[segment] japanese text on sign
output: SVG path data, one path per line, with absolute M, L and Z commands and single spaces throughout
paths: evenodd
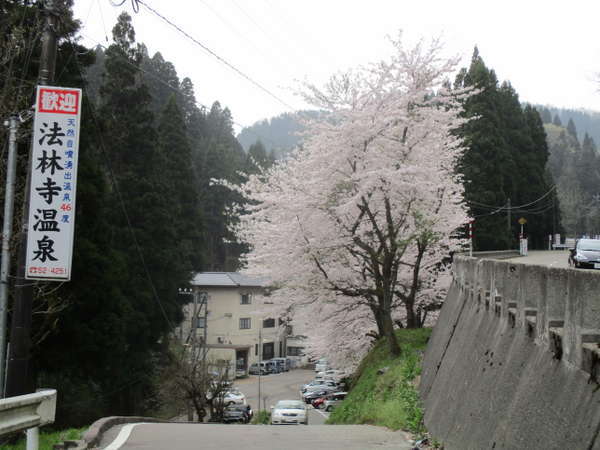
M 77 89 L 39 86 L 37 95 L 33 142 L 32 165 L 26 275 L 28 279 L 58 280 L 62 281 L 70 279 L 74 227 L 75 206 L 81 99 L 81 90 Z

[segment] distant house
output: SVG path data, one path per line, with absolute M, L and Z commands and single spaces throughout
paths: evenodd
M 277 318 L 271 317 L 263 311 L 267 296 L 264 297 L 266 282 L 232 272 L 201 272 L 196 274 L 191 282 L 194 294 L 184 308 L 185 318 L 179 330 L 179 336 L 184 344 L 202 346 L 206 336 L 207 358 L 222 362 L 229 361 L 230 373 L 240 376 L 247 374 L 249 366 L 261 358 L 265 360 L 275 357 L 285 357 L 287 349 L 286 340 L 288 330 L 282 321 Z M 202 300 L 207 297 L 206 307 Z

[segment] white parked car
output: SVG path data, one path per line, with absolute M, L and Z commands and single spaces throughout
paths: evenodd
M 301 393 L 303 393 L 310 390 L 311 391 L 317 390 L 321 389 L 325 387 L 330 387 L 334 388 L 337 387 L 337 383 L 332 380 L 315 380 L 311 382 L 302 386 L 301 391 Z
M 234 388 L 227 391 L 224 396 L 223 401 L 224 405 L 227 406 L 234 404 L 242 405 L 246 405 L 246 398 L 244 394 L 237 389 Z
M 319 372 L 317 374 L 317 378 L 320 377 L 324 379 L 332 379 L 336 381 L 338 381 L 345 377 L 346 373 L 344 371 L 332 369 L 330 369 L 325 371 Z
M 303 424 L 308 425 L 308 417 L 306 405 L 302 401 L 296 400 L 281 400 L 276 405 L 271 407 L 271 424 Z

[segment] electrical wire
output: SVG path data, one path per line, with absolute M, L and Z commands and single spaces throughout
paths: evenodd
M 173 86 L 159 76 L 131 63 L 128 59 L 119 55 L 114 55 L 130 66 L 151 77 L 174 92 L 174 93 L 181 94 L 181 92 L 178 88 Z M 274 149 L 278 145 L 272 140 L 257 133 L 249 127 L 233 120 L 232 123 L 243 129 L 245 129 L 254 135 L 264 143 L 270 143 Z M 92 41 L 105 50 L 109 49 L 108 48 L 95 39 L 81 32 L 81 35 Z M 196 105 L 207 110 L 211 108 L 197 100 L 196 100 Z M 93 49 L 89 49 L 89 51 L 93 51 Z
M 288 103 L 283 100 L 264 86 L 249 76 L 205 45 L 193 37 L 176 24 L 153 8 L 148 5 L 142 0 L 136 0 L 136 1 L 169 25 L 177 30 L 181 34 L 202 48 L 206 52 L 215 58 L 221 63 L 228 67 L 240 76 L 283 105 L 293 111 L 297 110 Z
M 552 192 L 556 189 L 556 185 L 554 185 L 545 193 L 537 199 L 531 202 L 521 205 L 517 205 L 508 207 L 507 205 L 499 206 L 494 206 L 481 203 L 474 201 L 466 201 L 469 206 L 475 205 L 476 207 L 493 209 L 502 210 L 509 210 L 511 211 L 524 208 L 535 204 L 542 200 L 546 197 Z
M 271 45 L 270 50 L 275 51 L 275 56 L 281 61 L 285 60 L 288 67 L 289 66 L 296 65 L 299 60 L 305 61 L 307 57 L 298 54 L 298 46 L 289 44 L 284 46 L 287 47 L 287 51 L 281 51 L 281 49 L 275 49 L 274 43 L 282 44 L 282 38 L 273 36 L 264 29 L 257 21 L 253 19 L 251 15 L 234 0 L 231 0 L 234 5 L 254 26 L 257 29 L 263 34 Z M 298 57 L 290 59 L 290 54 L 295 52 Z M 288 38 L 284 34 L 283 39 Z M 297 70 L 293 69 L 291 70 L 294 72 Z
M 100 0 L 97 0 L 97 3 L 103 27 L 106 42 L 110 42 L 109 41 L 106 29 L 106 25 L 104 19 L 101 5 Z

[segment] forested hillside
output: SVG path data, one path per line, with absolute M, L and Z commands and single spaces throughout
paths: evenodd
M 566 127 L 562 126 L 562 121 L 556 115 L 552 118 L 547 114 L 541 114 L 545 119 L 544 127 L 546 131 L 550 154 L 548 168 L 553 178 L 556 182 L 563 228 L 568 236 L 577 237 L 586 234 L 591 235 L 600 234 L 600 159 L 594 139 L 584 132 L 581 140 L 573 119 L 568 119 Z
M 270 119 L 265 119 L 243 129 L 237 137 L 238 140 L 245 150 L 249 149 L 251 145 L 259 141 L 264 145 L 268 153 L 276 159 L 282 158 L 299 144 L 302 140 L 302 133 L 304 130 L 303 119 L 317 117 L 320 113 L 316 111 L 301 111 L 294 113 L 284 113 Z
M 237 197 L 230 190 L 209 184 L 212 178 L 240 181 L 238 172 L 248 169 L 248 159 L 233 133 L 231 111 L 217 103 L 208 108 L 196 104 L 193 85 L 188 78 L 180 79 L 174 66 L 157 53 L 151 57 L 143 44 L 136 41 L 130 17 L 123 12 L 113 30 L 113 43 L 105 48 L 88 49 L 75 43 L 78 27 L 70 12 L 71 1 L 62 4 L 55 85 L 84 88 L 78 179 L 76 230 L 71 282 L 61 284 L 41 282 L 35 284 L 32 362 L 33 368 L 31 386 L 52 386 L 59 391 L 57 425 L 84 425 L 104 415 L 142 414 L 150 408 L 156 409 L 157 373 L 166 356 L 169 332 L 182 320 L 181 305 L 189 299 L 178 295 L 178 289 L 186 287 L 194 270 L 237 270 L 241 246 L 227 243 L 229 218 L 225 208 Z M 0 0 L 0 58 L 0 111 L 3 116 L 28 109 L 35 90 L 40 49 L 38 28 L 41 17 L 40 7 Z M 19 140 L 19 179 L 14 229 L 18 229 L 31 125 L 31 121 L 22 125 Z M 0 143 L 4 149 L 6 136 L 3 132 Z
M 580 142 L 584 139 L 586 134 L 596 142 L 600 142 L 600 112 L 593 111 L 582 109 L 570 109 L 562 108 L 546 105 L 535 105 L 536 109 L 539 111 L 544 123 L 551 123 L 555 120 L 566 127 L 570 119 L 576 128 L 578 138 Z

